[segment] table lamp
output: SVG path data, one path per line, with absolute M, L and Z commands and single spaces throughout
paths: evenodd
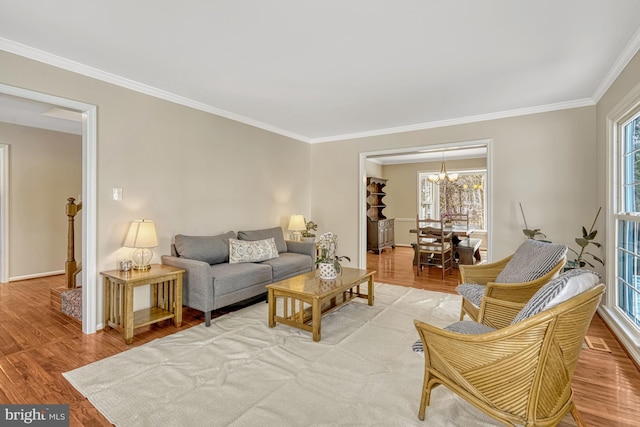
M 150 267 L 150 262 L 153 256 L 153 252 L 149 248 L 158 247 L 158 242 L 155 227 L 153 221 L 141 219 L 143 220 L 134 220 L 131 224 L 124 242 L 124 247 L 135 248 L 132 258 L 133 264 L 133 268 L 137 270 L 148 270 Z
M 291 215 L 289 224 L 288 229 L 291 233 L 291 240 L 297 241 L 301 241 L 301 231 L 306 230 L 306 222 L 304 216 L 299 214 Z

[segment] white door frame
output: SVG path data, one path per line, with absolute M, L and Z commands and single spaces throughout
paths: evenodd
M 86 334 L 95 333 L 97 322 L 97 261 L 96 257 L 97 251 L 97 129 L 97 106 L 11 86 L 0 84 L 0 93 L 49 104 L 82 112 L 82 223 L 82 254 L 81 258 L 82 268 L 81 276 L 82 290 L 82 331 Z M 3 192 L 1 202 L 2 202 L 0 228 L 1 237 L 0 242 L 2 276 L 8 275 L 8 212 L 4 211 L 6 197 Z M 0 161 L 7 161 L 8 156 L 0 150 Z M 0 186 L 6 182 L 5 177 L 0 177 Z
M 0 144 L 0 233 L 0 283 L 7 283 L 9 280 L 9 255 L 8 251 L 9 243 L 9 159 L 9 144 Z

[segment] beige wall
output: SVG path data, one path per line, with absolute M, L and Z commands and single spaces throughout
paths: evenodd
M 159 241 L 153 261 L 159 263 L 161 254 L 169 254 L 172 237 L 176 234 L 209 234 L 282 225 L 285 229 L 292 213 L 310 214 L 310 145 L 217 116 L 172 103 L 4 52 L 0 52 L 0 83 L 96 105 L 98 117 L 97 152 L 98 163 L 97 216 L 97 271 L 115 268 L 118 260 L 129 255 L 130 250 L 121 247 L 130 221 L 138 217 L 155 220 Z M 123 187 L 124 200 L 120 202 L 111 200 L 113 187 Z M 102 315 L 101 283 L 98 279 L 98 323 Z
M 0 144 L 7 144 L 9 148 L 9 268 L 8 275 L 10 279 L 61 271 L 65 268 L 67 242 L 67 218 L 65 214 L 65 205 L 67 197 L 77 197 L 82 191 L 82 142 L 80 136 L 64 133 L 9 124 L 0 123 Z
M 416 236 L 408 231 L 416 226 L 416 217 L 418 210 L 417 202 L 418 192 L 418 173 L 423 172 L 435 173 L 440 171 L 441 161 L 436 162 L 426 162 L 383 166 L 383 174 L 388 181 L 385 190 L 387 194 L 385 201 L 386 207 L 383 213 L 389 218 L 395 218 L 395 241 L 397 245 L 409 245 L 415 242 Z M 467 160 L 446 161 L 447 171 L 460 171 L 486 168 L 486 159 L 465 159 Z
M 541 228 L 553 241 L 571 244 L 579 233 L 582 225 L 592 220 L 597 204 L 595 191 L 596 179 L 593 169 L 596 163 L 595 150 L 595 106 L 574 109 L 411 132 L 312 145 L 312 184 L 313 188 L 312 211 L 317 220 L 340 236 L 342 254 L 351 256 L 354 264 L 359 264 L 365 254 L 358 249 L 360 226 L 363 216 L 359 213 L 360 153 L 484 139 L 491 140 L 489 167 L 492 178 L 490 202 L 492 209 L 492 258 L 498 259 L 513 252 L 524 238 L 518 202 L 523 202 L 529 225 Z M 323 174 L 323 165 L 335 164 L 331 174 Z

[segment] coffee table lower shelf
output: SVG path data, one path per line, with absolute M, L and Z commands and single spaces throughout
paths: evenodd
M 321 317 L 341 307 L 356 298 L 366 298 L 370 307 L 374 302 L 374 284 L 373 276 L 375 271 L 360 270 L 347 268 L 343 268 L 343 276 L 337 279 L 330 281 L 315 278 L 315 272 L 309 273 L 266 286 L 268 291 L 269 315 L 269 326 L 274 328 L 277 322 L 313 333 L 313 341 L 321 341 Z M 364 282 L 368 283 L 367 295 L 360 292 L 360 285 Z M 281 313 L 276 313 L 278 300 L 283 300 L 280 309 Z

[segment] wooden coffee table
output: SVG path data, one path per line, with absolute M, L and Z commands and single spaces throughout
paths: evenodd
M 316 277 L 316 272 L 314 271 L 275 283 L 267 285 L 269 310 L 268 319 L 270 327 L 275 327 L 277 322 L 308 331 L 313 332 L 313 341 L 320 341 L 321 335 L 321 317 L 358 297 L 367 298 L 369 307 L 374 304 L 374 270 L 365 270 L 343 267 L 341 276 L 333 280 L 326 280 Z M 367 294 L 360 294 L 360 284 L 368 283 Z M 276 313 L 276 306 L 278 299 L 282 299 L 281 313 Z

